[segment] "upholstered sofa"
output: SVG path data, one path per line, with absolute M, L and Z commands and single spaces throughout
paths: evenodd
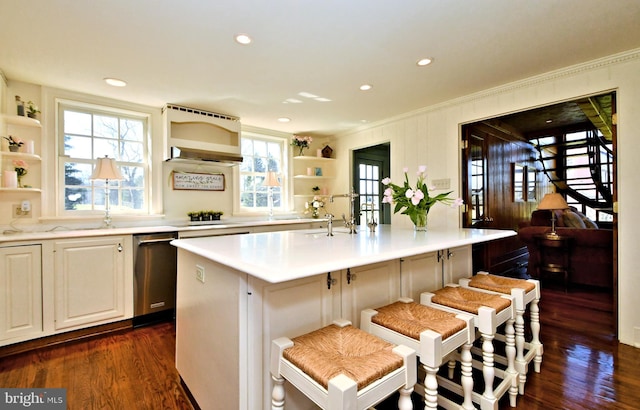
M 558 235 L 571 238 L 569 255 L 570 269 L 569 280 L 570 284 L 585 285 L 612 288 L 613 284 L 613 265 L 614 261 L 613 248 L 613 231 L 609 229 L 600 229 L 578 212 L 566 211 L 554 211 L 557 217 L 556 226 L 556 231 Z M 541 260 L 541 249 L 539 249 L 539 239 L 541 235 L 551 232 L 551 211 L 543 210 L 537 210 L 532 213 L 531 221 L 519 224 L 518 238 L 527 246 L 529 254 L 528 274 L 535 278 L 538 277 L 538 266 Z M 582 223 L 576 220 L 581 219 Z

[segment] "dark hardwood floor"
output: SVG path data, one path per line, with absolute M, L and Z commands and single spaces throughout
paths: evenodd
M 171 323 L 161 323 L 124 332 L 7 357 L 0 360 L 0 387 L 66 387 L 68 394 L 68 409 L 192 409 L 174 368 L 175 326 Z M 640 349 L 617 343 L 613 334 L 612 303 L 611 294 L 572 289 L 566 294 L 561 290 L 544 289 L 540 305 L 541 319 L 541 338 L 544 345 L 544 355 L 541 374 L 530 370 L 525 395 L 518 397 L 518 409 L 560 409 L 564 410 L 603 409 L 640 409 Z M 500 410 L 510 409 L 506 396 L 500 403 Z

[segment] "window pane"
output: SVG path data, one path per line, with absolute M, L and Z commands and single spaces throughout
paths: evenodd
M 142 167 L 128 166 L 119 167 L 124 180 L 120 181 L 121 185 L 124 187 L 135 187 L 139 188 L 144 187 L 144 171 Z
M 91 147 L 92 139 L 89 137 L 84 137 L 68 135 L 65 135 L 64 146 L 64 154 L 74 158 L 84 158 L 88 159 L 92 158 L 92 152 Z
M 87 188 L 65 188 L 64 210 L 91 210 L 91 190 Z
M 133 142 L 123 141 L 121 144 L 120 156 L 119 159 L 125 162 L 135 162 L 142 163 L 144 160 L 144 152 L 142 144 L 137 142 Z
M 114 117 L 102 116 L 96 115 L 94 118 L 94 131 L 93 135 L 97 137 L 102 137 L 106 138 L 117 139 L 119 134 L 118 129 L 118 119 Z
M 64 133 L 69 134 L 92 135 L 91 119 L 91 115 L 89 114 L 65 110 L 64 113 Z
M 131 141 L 135 141 L 142 142 L 144 139 L 144 126 L 143 122 L 139 120 L 123 119 L 121 122 L 121 135 L 123 139 Z
M 90 186 L 91 184 L 90 177 L 93 171 L 93 166 L 90 164 L 76 163 L 68 162 L 64 164 L 65 170 L 65 185 L 79 185 Z
M 97 158 L 107 156 L 111 158 L 118 158 L 117 154 L 118 152 L 118 144 L 117 140 L 100 139 L 96 138 L 94 140 L 94 157 L 92 158 Z

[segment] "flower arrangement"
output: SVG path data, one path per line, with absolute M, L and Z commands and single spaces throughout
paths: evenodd
M 305 214 L 309 214 L 310 213 L 313 218 L 318 218 L 320 210 L 324 208 L 324 201 L 322 197 L 320 196 L 314 196 L 312 200 L 313 201 L 309 201 L 305 202 Z
M 308 136 L 300 136 L 294 135 L 292 141 L 290 145 L 299 148 L 299 156 L 303 156 L 303 151 L 305 148 L 309 148 L 309 146 L 312 141 L 312 137 Z
M 40 111 L 37 105 L 35 105 L 32 101 L 28 101 L 26 105 L 28 118 L 29 117 L 31 118 L 35 118 L 37 113 L 40 113 Z
M 417 176 L 417 181 L 414 188 L 410 185 L 408 175 L 408 167 L 403 168 L 405 179 L 403 185 L 397 185 L 391 182 L 389 177 L 385 178 L 380 182 L 387 187 L 384 192 L 382 203 L 395 204 L 394 213 L 400 212 L 403 214 L 408 215 L 416 228 L 422 228 L 426 229 L 426 216 L 432 206 L 437 202 L 441 202 L 456 207 L 462 205 L 463 201 L 459 198 L 455 199 L 449 198 L 451 191 L 432 196 L 428 192 L 434 188 L 428 188 L 425 182 L 426 176 L 426 166 L 422 165 L 418 167 Z
M 9 137 L 2 137 L 8 141 L 10 147 L 13 146 L 17 147 L 21 147 L 24 143 L 22 140 L 16 137 L 14 137 L 10 135 Z
M 14 171 L 15 170 L 16 171 L 19 184 L 20 187 L 22 187 L 21 178 L 28 174 L 28 165 L 24 160 L 16 159 L 17 160 L 13 160 Z

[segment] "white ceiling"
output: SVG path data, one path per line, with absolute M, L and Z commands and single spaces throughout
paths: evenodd
M 640 47 L 640 0 L 268 0 L 116 0 L 102 1 L 46 0 L 0 1 L 0 68 L 8 79 L 45 85 L 158 107 L 172 103 L 240 117 L 243 124 L 300 134 L 329 135 L 418 109 L 481 90 L 564 67 Z M 111 88 L 101 80 L 110 76 L 128 81 L 126 88 Z M 255 41 L 244 47 L 234 42 L 234 35 L 247 32 Z M 302 91 L 332 100 L 326 103 L 299 96 Z M 414 63 L 423 56 L 435 59 L 431 66 L 419 67 Z M 363 93 L 358 87 L 365 83 L 373 84 L 373 89 Z M 289 124 L 278 123 L 277 117 L 291 117 Z M 301 99 L 302 103 L 283 103 L 289 98 Z

